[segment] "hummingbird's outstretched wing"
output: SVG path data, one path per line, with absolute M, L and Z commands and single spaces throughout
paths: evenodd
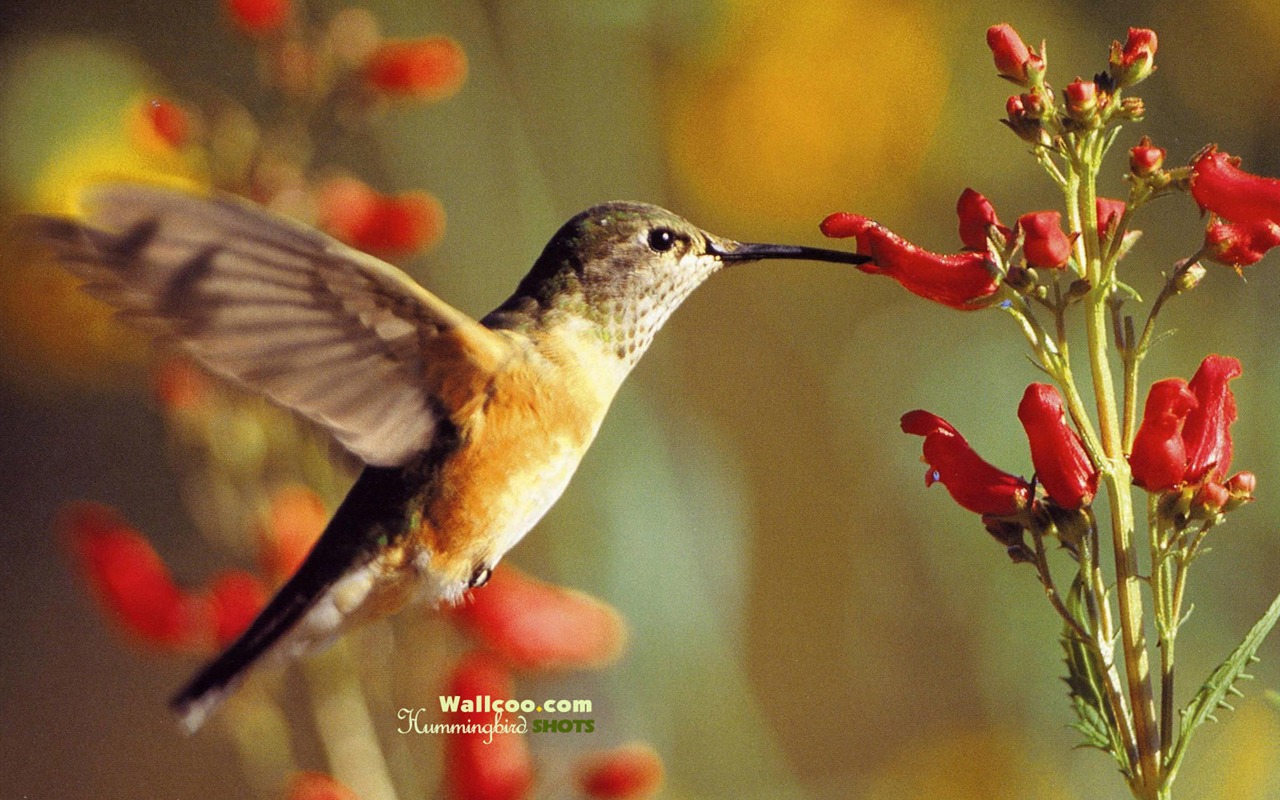
M 33 217 L 30 226 L 37 236 L 54 246 L 67 268 L 87 280 L 87 290 L 120 309 L 128 321 L 170 337 L 212 372 L 231 379 L 320 424 L 363 462 L 377 466 L 401 465 L 431 446 L 439 414 L 452 412 L 481 393 L 491 371 L 508 353 L 508 341 L 432 295 L 395 267 L 346 246 L 320 232 L 225 196 L 204 197 L 184 191 L 133 184 L 95 186 L 83 195 L 84 218 Z

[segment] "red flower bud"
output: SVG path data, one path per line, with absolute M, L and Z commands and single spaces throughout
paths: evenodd
M 1150 75 L 1155 68 L 1154 57 L 1157 50 L 1158 42 L 1155 32 L 1148 29 L 1130 28 L 1126 42 L 1123 46 L 1118 42 L 1113 42 L 1109 62 L 1111 76 L 1118 87 L 1125 87 L 1138 83 Z
M 1029 84 L 1031 76 L 1038 72 L 1043 72 L 1043 61 L 1040 56 L 1033 54 L 1017 33 L 1010 25 L 1004 23 L 990 27 L 987 31 L 986 37 L 988 45 L 992 51 L 998 74 L 1024 86 Z
M 1095 114 L 1098 108 L 1097 85 L 1092 81 L 1086 81 L 1078 78 L 1066 86 L 1064 94 L 1067 113 L 1073 119 L 1080 121 L 1087 120 Z
M 1130 149 L 1130 172 L 1137 177 L 1146 177 L 1161 170 L 1167 153 L 1164 148 L 1154 146 L 1149 137 L 1143 136 L 1138 145 Z
M 1071 253 L 1071 240 L 1061 229 L 1061 214 L 1056 211 L 1042 211 L 1025 214 L 1019 218 L 1017 225 L 1023 232 L 1023 255 L 1031 266 L 1039 268 L 1062 268 L 1067 262 Z
M 1207 226 L 1205 234 L 1205 245 L 1208 249 L 1207 258 L 1217 263 L 1237 268 L 1251 265 L 1262 259 L 1268 251 L 1280 244 L 1280 225 L 1268 220 L 1259 222 L 1234 224 L 1230 223 L 1214 222 Z
M 907 412 L 901 419 L 901 427 L 905 433 L 924 436 L 923 459 L 930 466 L 925 475 L 926 487 L 940 481 L 959 505 L 966 509 L 985 516 L 1010 516 L 1026 508 L 1031 496 L 1031 487 L 1026 481 L 996 468 L 978 456 L 965 439 L 944 419 L 923 410 Z
M 1216 146 L 1210 146 L 1196 156 L 1192 164 L 1191 193 L 1201 208 L 1236 223 L 1280 222 L 1280 180 L 1254 175 L 1237 168 L 1239 160 L 1217 150 Z
M 455 800 L 517 800 L 528 796 L 533 783 L 534 771 L 528 741 L 518 733 L 494 731 L 490 734 L 478 731 L 449 734 L 444 741 L 444 783 L 447 788 L 446 796 Z M 497 700 L 514 697 L 510 673 L 490 657 L 480 653 L 470 653 L 455 668 L 443 693 L 468 699 L 487 696 Z M 474 724 L 479 727 L 495 723 L 495 711 L 479 709 L 474 712 L 447 713 L 445 723 Z M 501 711 L 503 723 L 518 724 L 515 714 Z
M 1003 121 L 1013 132 L 1025 141 L 1038 142 L 1042 135 L 1041 117 L 1035 103 L 1028 103 L 1028 99 L 1036 97 L 1035 95 L 1012 95 L 1006 101 L 1006 111 L 1007 119 Z
M 1251 499 L 1256 489 L 1257 483 L 1257 477 L 1253 472 L 1244 471 L 1233 476 L 1226 482 L 1225 486 L 1232 495 L 1238 497 L 1247 497 Z
M 1018 416 L 1024 427 L 1029 442 L 1036 478 L 1057 505 L 1068 510 L 1074 510 L 1088 504 L 1096 493 L 1098 474 L 1086 453 L 1080 437 L 1067 423 L 1062 399 L 1056 388 L 1048 384 L 1033 383 L 1027 387 L 1018 409 Z
M 660 790 L 663 779 L 663 765 L 657 753 L 646 744 L 631 744 L 588 756 L 581 761 L 576 770 L 577 784 L 582 795 L 593 800 L 638 800 L 654 796 Z
M 1179 378 L 1169 378 L 1154 383 L 1149 389 L 1142 421 L 1134 439 L 1129 459 L 1135 484 L 1153 492 L 1168 489 L 1182 482 L 1186 472 L 1187 452 L 1183 437 L 1183 429 L 1188 415 L 1198 404 L 1197 398 L 1189 389 L 1186 382 Z
M 364 68 L 364 77 L 370 87 L 384 95 L 421 100 L 435 100 L 452 95 L 459 89 L 467 73 L 466 55 L 460 44 L 444 35 L 413 40 L 385 42 L 372 54 Z
M 1219 513 L 1231 500 L 1231 495 L 1228 489 L 1222 484 L 1212 481 L 1207 481 L 1199 487 L 1192 500 L 1193 505 L 1210 513 Z
M 1188 386 L 1199 403 L 1187 416 L 1183 437 L 1186 444 L 1187 464 L 1185 479 L 1189 484 L 1206 479 L 1220 482 L 1225 476 L 1233 454 L 1229 428 L 1237 416 L 1235 399 L 1227 383 L 1242 374 L 1241 364 L 1234 357 L 1211 355 L 1204 359 Z
M 1099 241 L 1106 242 L 1111 226 L 1119 224 L 1127 205 L 1125 201 L 1111 198 L 1098 197 L 1095 202 L 1098 225 Z
M 984 252 L 988 249 L 988 228 L 994 226 L 1001 236 L 1007 237 L 1012 234 L 1007 227 L 1002 226 L 990 201 L 982 195 L 970 188 L 966 188 L 958 199 L 956 208 L 959 219 L 959 236 L 967 249 Z
M 264 35 L 275 31 L 282 27 L 291 12 L 290 0 L 225 0 L 225 7 L 233 23 L 244 33 L 255 36 Z
M 834 238 L 857 237 L 859 253 L 869 256 L 872 260 L 857 267 L 866 273 L 887 275 L 914 294 L 958 310 L 969 310 L 978 307 L 977 302 L 995 293 L 999 285 L 988 266 L 985 251 L 943 255 L 930 252 L 906 241 L 866 217 L 844 213 L 836 213 L 827 217 L 820 226 L 824 235 Z

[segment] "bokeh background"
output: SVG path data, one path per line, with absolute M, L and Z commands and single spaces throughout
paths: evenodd
M 588 591 L 620 608 L 632 628 L 628 654 L 611 669 L 524 685 L 596 700 L 598 744 L 645 738 L 667 762 L 666 796 L 710 798 L 1122 797 L 1108 757 L 1072 747 L 1055 620 L 1028 567 L 1013 567 L 977 523 L 940 489 L 924 490 L 918 441 L 898 432 L 899 414 L 921 406 L 948 417 L 996 465 L 1031 473 L 1015 404 L 1035 374 L 1007 317 L 927 306 L 888 281 L 828 265 L 766 264 L 730 270 L 696 293 L 670 322 L 623 392 L 572 487 L 543 523 L 508 558 L 532 574 Z M 449 224 L 441 244 L 407 268 L 441 297 L 478 316 L 506 297 L 555 227 L 580 208 L 617 197 L 658 202 L 732 238 L 821 244 L 816 222 L 835 209 L 867 214 L 937 251 L 956 248 L 954 200 L 969 185 L 989 196 L 1007 221 L 1058 201 L 1021 142 L 997 124 L 1009 87 L 995 77 L 983 36 L 987 25 L 1008 20 L 1030 41 L 1048 40 L 1051 83 L 1104 69 L 1108 44 L 1135 24 L 1159 32 L 1158 73 L 1140 87 L 1150 118 L 1123 131 L 1102 191 L 1122 196 L 1123 151 L 1146 132 L 1179 163 L 1214 141 L 1258 173 L 1280 175 L 1280 7 L 1268 2 L 859 2 L 855 0 L 630 0 L 602 4 L 555 0 L 368 3 L 391 35 L 449 34 L 464 46 L 471 68 L 463 91 L 447 102 L 388 113 L 370 139 L 332 156 L 393 189 L 426 188 L 443 202 Z M 246 790 L 231 745 L 215 731 L 185 740 L 169 721 L 163 701 L 195 663 L 130 647 L 104 623 L 52 531 L 59 508 L 79 497 L 113 504 L 149 535 L 182 579 L 196 582 L 231 558 L 198 535 L 183 505 L 162 422 L 140 375 L 141 345 L 103 325 L 42 266 L 8 256 L 0 266 L 0 642 L 0 794 L 19 798 L 241 797 Z M 196 100 L 230 94 L 266 110 L 248 43 L 231 31 L 214 3 L 8 1 L 0 17 L 0 185 L 6 210 L 38 207 L 81 160 L 131 158 L 93 146 L 127 97 L 149 90 Z M 1209 351 L 1241 358 L 1236 465 L 1259 474 L 1259 503 L 1233 516 L 1191 576 L 1195 610 L 1179 641 L 1182 688 L 1196 687 L 1280 590 L 1280 449 L 1278 445 L 1280 257 L 1272 255 L 1240 278 L 1221 268 L 1162 317 L 1177 332 L 1148 358 L 1143 379 L 1189 374 Z M 1199 733 L 1179 782 L 1183 797 L 1280 798 L 1280 711 L 1265 695 L 1280 679 L 1280 641 L 1271 641 L 1236 713 Z M 1125 281 L 1153 295 L 1160 270 L 1199 246 L 1201 222 L 1191 202 L 1181 197 L 1144 210 L 1137 225 L 1150 233 L 1126 263 Z M 303 760 L 324 767 L 303 720 L 296 735 Z M 428 614 L 409 611 L 395 629 L 432 627 Z M 431 696 L 391 698 L 398 705 L 429 705 Z M 539 751 L 577 747 L 563 738 Z

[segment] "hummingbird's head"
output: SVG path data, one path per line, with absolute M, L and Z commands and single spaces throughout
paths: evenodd
M 555 234 L 513 296 L 487 320 L 498 324 L 506 311 L 558 325 L 564 315 L 587 321 L 616 356 L 632 366 L 648 347 L 654 334 L 687 296 L 707 278 L 727 264 L 773 258 L 816 260 L 855 264 L 864 262 L 866 257 L 852 253 L 793 246 L 740 243 L 708 233 L 678 215 L 657 206 L 632 202 L 613 202 L 592 207 L 569 220 Z

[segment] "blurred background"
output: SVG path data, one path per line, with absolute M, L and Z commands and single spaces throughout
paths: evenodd
M 923 485 L 918 442 L 897 429 L 901 413 L 922 407 L 947 417 L 992 463 L 1029 476 L 1031 468 L 1015 405 L 1035 372 L 1008 317 L 995 313 L 960 313 L 918 301 L 892 282 L 830 265 L 766 264 L 730 270 L 696 293 L 673 318 L 626 386 L 566 497 L 507 559 L 543 579 L 582 589 L 618 607 L 630 626 L 629 650 L 603 671 L 521 679 L 525 695 L 593 698 L 595 738 L 534 742 L 535 754 L 554 765 L 560 751 L 643 738 L 665 759 L 667 796 L 697 798 L 1124 797 L 1109 757 L 1073 746 L 1055 618 L 1028 566 L 1013 566 L 972 515 Z M 1159 33 L 1158 73 L 1139 88 L 1150 115 L 1122 132 L 1101 191 L 1123 197 L 1124 151 L 1148 133 L 1176 165 L 1213 141 L 1259 174 L 1280 175 L 1275 97 L 1280 93 L 1280 7 L 1268 2 L 909 2 L 700 0 L 588 3 L 554 0 L 366 3 L 388 36 L 448 35 L 466 52 L 467 80 L 448 100 L 387 108 L 355 135 L 315 136 L 318 162 L 358 174 L 382 192 L 429 191 L 448 217 L 430 250 L 397 262 L 441 297 L 478 316 L 506 298 L 558 224 L 589 204 L 623 198 L 662 203 L 718 234 L 746 240 L 823 244 L 816 223 L 837 209 L 868 215 L 938 252 L 958 249 L 953 203 L 966 185 L 983 192 L 1009 223 L 1026 211 L 1058 206 L 1056 194 L 1018 139 L 997 123 L 1011 87 L 995 77 L 983 31 L 1007 20 L 1032 44 L 1047 38 L 1051 84 L 1105 70 L 1107 46 L 1134 25 Z M 187 740 L 174 727 L 163 703 L 198 661 L 134 646 L 106 624 L 54 528 L 60 508 L 79 498 L 111 504 L 146 534 L 183 583 L 249 558 L 202 535 L 183 496 L 184 472 L 148 378 L 146 344 L 120 331 L 48 263 L 6 238 L 0 272 L 0 627 L 0 783 L 9 797 L 243 797 L 249 789 L 231 740 L 216 728 Z M 207 110 L 235 101 L 255 117 L 271 118 L 277 96 L 263 88 L 254 45 L 212 0 L 182 6 L 150 0 L 8 1 L 0 18 L 0 199 L 6 211 L 61 208 L 70 186 L 93 171 L 208 178 L 208 153 L 142 147 L 121 133 L 132 103 L 156 94 Z M 1272 255 L 1240 278 L 1221 268 L 1161 317 L 1176 332 L 1147 359 L 1142 382 L 1191 373 L 1209 351 L 1240 357 L 1235 468 L 1257 472 L 1259 502 L 1233 516 L 1191 576 L 1195 611 L 1179 639 L 1180 687 L 1190 691 L 1232 649 L 1280 588 L 1277 318 L 1280 256 Z M 1181 797 L 1280 798 L 1280 711 L 1265 695 L 1280 679 L 1280 640 L 1270 641 L 1237 711 L 1198 735 L 1179 780 Z M 1125 263 L 1124 281 L 1154 296 L 1162 269 L 1199 247 L 1202 222 L 1188 197 L 1144 208 L 1135 225 L 1149 233 Z M 432 703 L 434 674 L 373 711 L 389 749 L 414 766 L 421 786 L 401 796 L 432 796 L 437 743 L 396 739 L 393 709 Z M 428 674 L 440 660 L 405 648 L 463 647 L 426 611 L 408 611 L 392 624 L 404 660 Z M 284 688 L 299 764 L 325 769 L 308 717 Z M 343 6 L 319 1 L 304 13 L 324 21 Z

